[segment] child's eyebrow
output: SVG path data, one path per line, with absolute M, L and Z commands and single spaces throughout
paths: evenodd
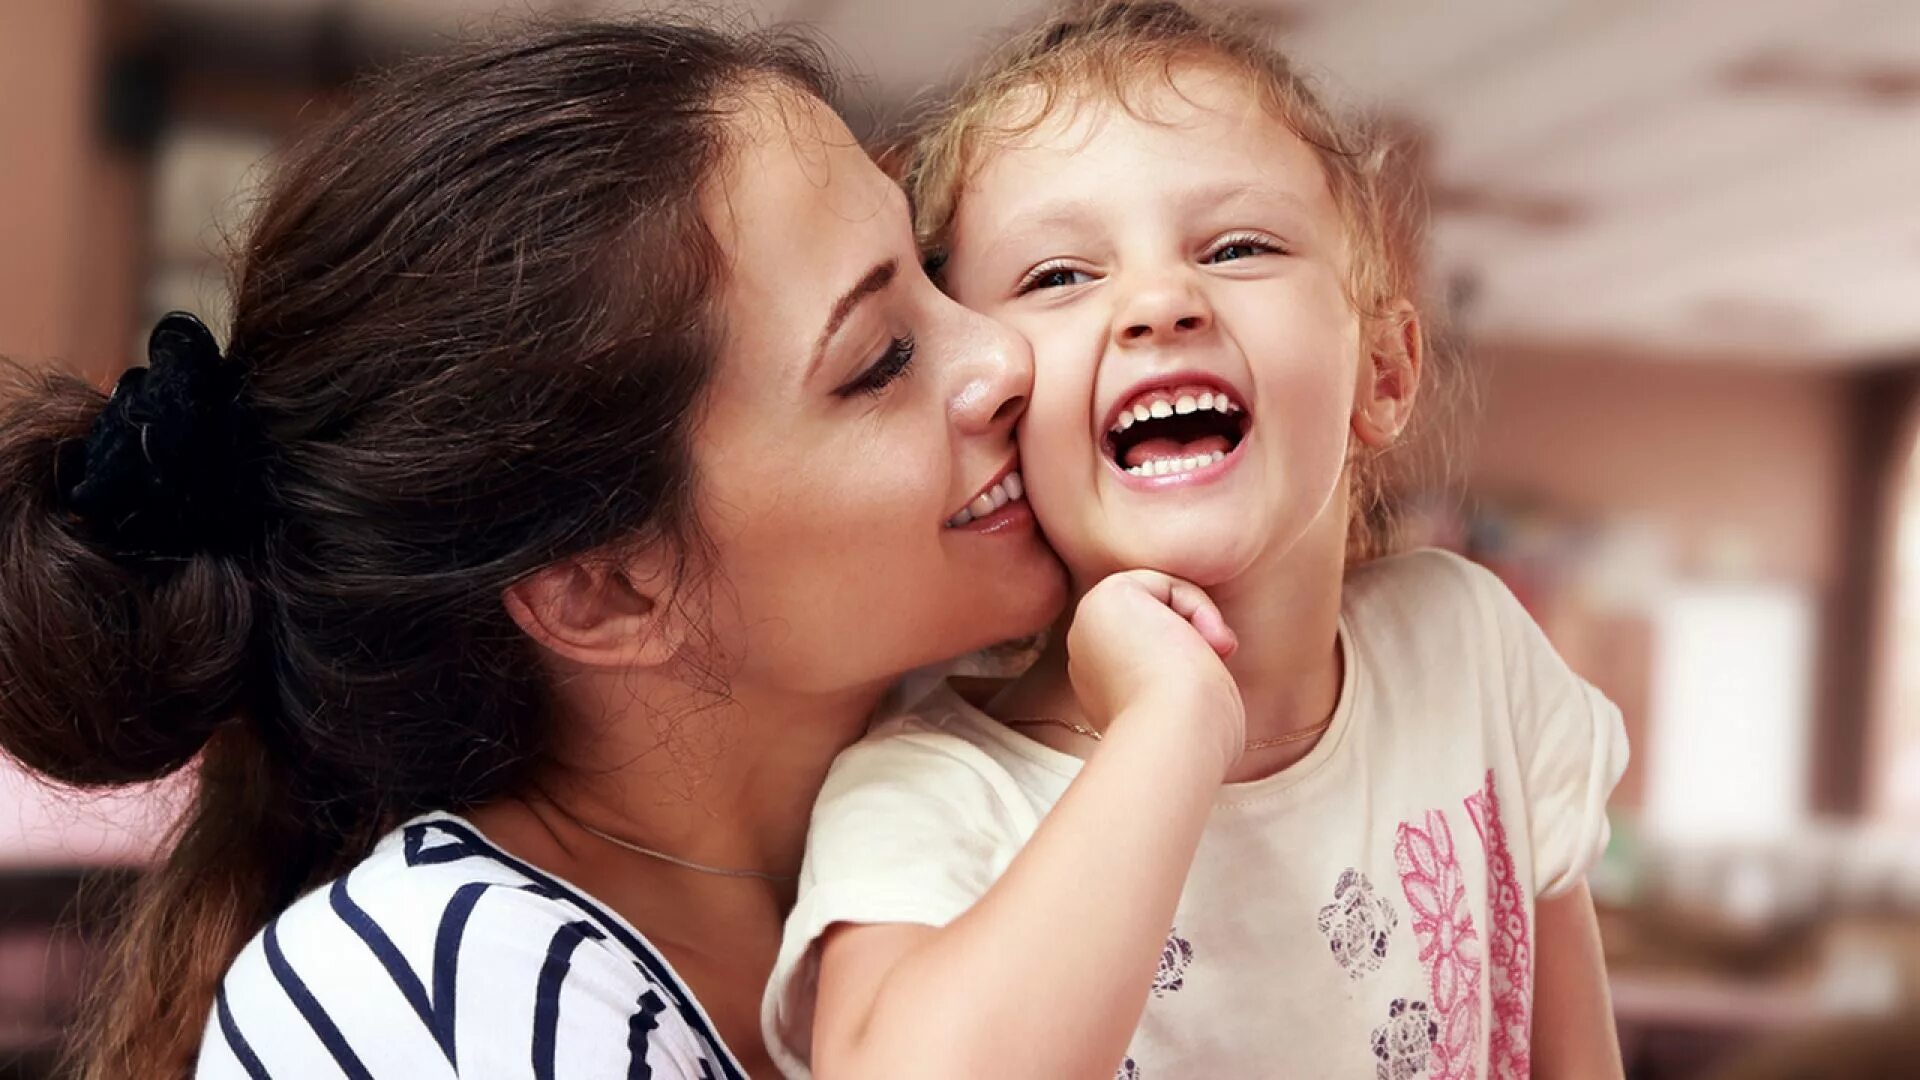
M 1062 201 L 1042 204 L 1013 216 L 996 230 L 996 238 L 987 245 L 985 254 L 990 258 L 998 255 L 1003 249 L 1023 241 L 1031 234 L 1037 232 L 1070 232 L 1092 226 L 1096 220 L 1095 210 L 1089 204 L 1077 201 Z
M 1304 213 L 1311 211 L 1311 202 L 1290 189 L 1264 180 L 1219 182 L 1190 189 L 1181 194 L 1181 202 L 1186 206 L 1200 209 L 1249 203 L 1283 205 L 1294 211 Z

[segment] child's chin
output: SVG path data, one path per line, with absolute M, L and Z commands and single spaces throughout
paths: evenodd
M 1256 553 L 1243 537 L 1236 537 L 1183 522 L 1171 528 L 1151 529 L 1135 533 L 1114 555 L 1113 563 L 1126 568 L 1137 567 L 1150 568 L 1207 587 L 1236 579 L 1244 572 Z

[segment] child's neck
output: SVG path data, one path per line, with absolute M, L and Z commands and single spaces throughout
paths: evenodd
M 1317 727 L 1330 719 L 1339 702 L 1345 659 L 1340 655 L 1338 632 L 1345 553 L 1343 536 L 1338 544 L 1310 535 L 1283 557 L 1254 567 L 1236 579 L 1207 589 L 1240 642 L 1228 664 L 1245 704 L 1249 744 Z M 1071 618 L 1071 606 L 1033 667 L 993 699 L 988 710 L 1000 718 L 1048 716 L 1085 722 L 1067 676 L 1066 638 Z M 1315 736 L 1247 753 L 1227 776 L 1228 782 L 1242 782 L 1277 773 L 1306 756 L 1319 741 Z M 1022 732 L 1069 752 L 1085 753 L 1088 747 L 1062 728 L 1032 726 Z M 1079 592 L 1093 584 L 1076 582 Z

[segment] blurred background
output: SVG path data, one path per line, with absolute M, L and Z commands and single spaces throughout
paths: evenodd
M 1342 102 L 1384 112 L 1404 134 L 1432 206 L 1425 284 L 1458 364 L 1464 407 L 1441 414 L 1435 437 L 1449 468 L 1406 468 L 1394 498 L 1409 539 L 1464 551 L 1502 574 L 1567 658 L 1626 711 L 1635 760 L 1614 801 L 1614 842 L 1595 878 L 1630 1076 L 1920 1076 L 1920 560 L 1920 4 L 1907 0 L 1249 0 L 1243 5 Z M 152 320 L 176 306 L 223 316 L 227 259 L 274 148 L 341 103 L 363 71 L 537 14 L 566 17 L 644 8 L 640 0 L 0 0 L 0 355 L 79 370 L 104 384 L 135 359 Z M 100 800 L 40 789 L 0 761 L 0 1076 L 43 1076 L 116 895 L 166 826 L 178 788 Z M 852 125 L 878 145 L 1035 5 L 1024 0 L 766 0 L 723 11 L 817 28 L 848 71 Z

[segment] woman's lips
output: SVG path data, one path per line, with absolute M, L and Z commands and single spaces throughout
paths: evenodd
M 1024 504 L 1025 493 L 1022 479 L 1016 467 L 1010 466 L 998 477 L 945 522 L 947 528 L 963 528 L 977 520 L 988 520 L 1011 504 Z
M 1030 528 L 1034 525 L 1034 517 L 1027 501 L 1022 498 L 1009 500 L 1001 506 L 992 510 L 984 517 L 976 517 L 961 525 L 948 525 L 946 531 L 950 532 L 994 535 Z

